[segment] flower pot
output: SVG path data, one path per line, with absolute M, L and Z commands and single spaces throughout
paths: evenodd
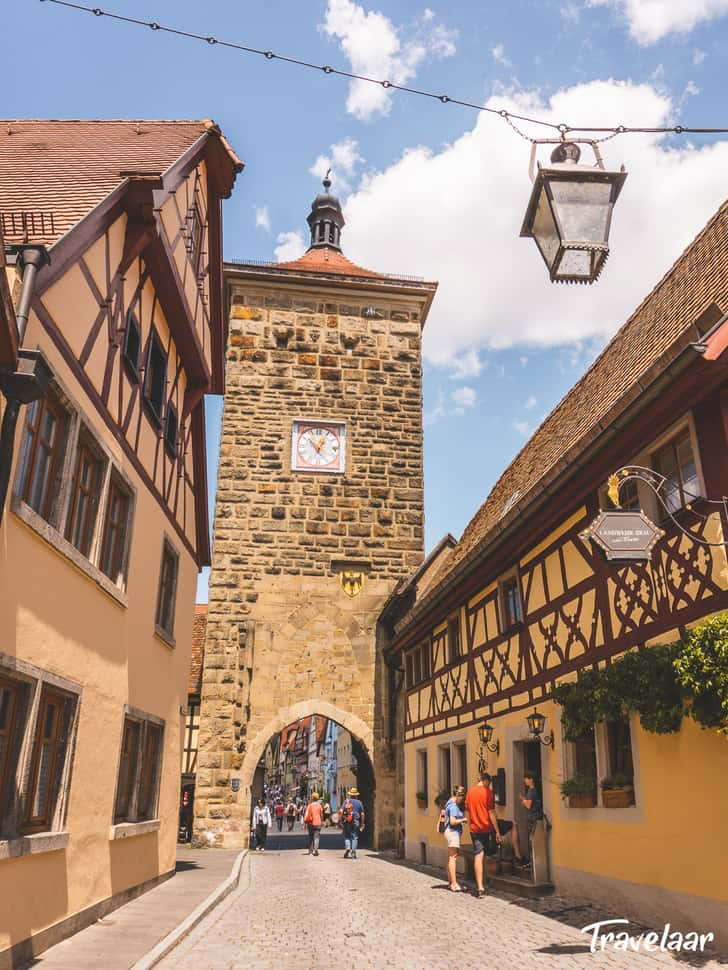
M 568 796 L 568 803 L 570 808 L 588 808 L 596 806 L 596 792 L 585 792 L 587 793 L 572 794 Z
M 488 878 L 499 874 L 501 870 L 501 863 L 497 856 L 485 856 L 485 874 Z
M 418 799 L 420 798 L 416 799 L 418 809 L 426 809 L 427 807 L 427 801 L 424 799 Z
M 625 788 L 621 789 L 602 789 L 602 804 L 604 808 L 625 808 L 635 804 L 634 792 L 633 788 Z

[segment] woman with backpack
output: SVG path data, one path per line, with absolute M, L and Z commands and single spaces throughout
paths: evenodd
M 469 822 L 463 810 L 467 790 L 462 786 L 458 786 L 442 811 L 438 823 L 438 831 L 444 834 L 448 849 L 447 873 L 449 891 L 458 892 L 464 891 L 457 881 L 457 862 L 459 855 L 460 842 L 463 830 L 463 825 Z

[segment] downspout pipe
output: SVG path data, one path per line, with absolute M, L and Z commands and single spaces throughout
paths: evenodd
M 18 256 L 23 269 L 23 273 L 20 297 L 16 311 L 16 318 L 18 330 L 18 348 L 22 347 L 28 323 L 37 276 L 40 269 L 51 261 L 45 246 L 24 245 L 17 248 Z M 19 398 L 8 394 L 0 432 L 0 524 L 2 523 L 11 473 L 16 428 L 22 402 Z

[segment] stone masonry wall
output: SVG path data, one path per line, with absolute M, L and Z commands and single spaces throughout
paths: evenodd
M 250 786 L 255 767 L 271 735 L 298 717 L 314 712 L 333 717 L 366 745 L 377 777 L 375 811 L 380 844 L 391 843 L 396 818 L 394 761 L 383 735 L 386 677 L 376 650 L 376 621 L 396 582 L 417 568 L 423 557 L 422 405 L 421 393 L 420 318 L 427 293 L 385 294 L 365 283 L 355 295 L 329 283 L 289 284 L 284 280 L 260 281 L 233 269 L 227 369 L 203 683 L 196 798 L 195 840 L 232 846 L 248 844 Z M 291 472 L 291 436 L 294 417 L 346 421 L 346 475 Z M 336 563 L 354 560 L 366 573 L 362 592 L 350 599 L 341 586 Z M 230 787 L 239 778 L 239 791 Z

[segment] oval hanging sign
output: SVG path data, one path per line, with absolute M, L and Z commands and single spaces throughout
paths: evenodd
M 580 533 L 581 539 L 590 539 L 603 549 L 608 560 L 627 560 L 648 561 L 656 543 L 666 533 L 657 526 L 641 511 L 610 510 L 601 512 L 584 532 Z

